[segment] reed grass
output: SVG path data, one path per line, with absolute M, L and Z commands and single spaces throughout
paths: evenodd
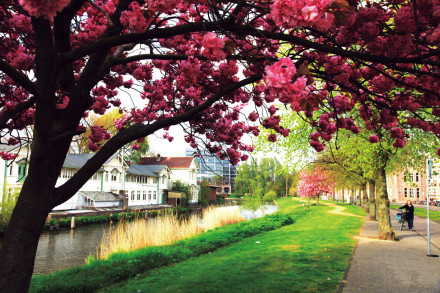
M 175 213 L 169 213 L 147 221 L 142 218 L 138 218 L 131 222 L 122 221 L 114 227 L 111 227 L 108 233 L 104 235 L 103 239 L 97 249 L 97 254 L 99 259 L 107 259 L 110 254 L 123 251 L 126 252 L 149 246 L 161 246 L 170 244 L 179 240 L 193 236 L 205 231 L 229 224 L 237 223 L 245 220 L 238 209 L 234 209 L 210 207 L 204 210 L 201 218 L 196 215 L 192 215 L 187 219 L 180 219 Z

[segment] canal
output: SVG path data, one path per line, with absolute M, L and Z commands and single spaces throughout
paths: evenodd
M 57 231 L 47 231 L 42 234 L 39 241 L 34 270 L 34 274 L 40 274 L 51 273 L 59 270 L 84 264 L 90 254 L 96 257 L 97 249 L 105 233 L 108 233 L 111 224 L 94 224 L 94 225 L 78 227 L 75 229 L 64 229 Z M 279 208 L 275 205 L 266 205 L 265 208 L 255 211 L 242 210 L 241 213 L 247 220 L 275 212 Z M 240 208 L 232 206 L 223 208 Z M 0 236 L 0 247 L 3 239 Z

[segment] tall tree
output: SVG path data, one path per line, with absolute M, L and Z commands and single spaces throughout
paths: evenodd
M 278 135 L 288 135 L 288 130 L 279 125 L 280 119 L 275 108 L 267 104 L 277 100 L 293 110 L 304 114 L 319 133 L 310 139 L 315 150 L 321 150 L 339 127 L 357 132 L 353 118 L 360 116 L 368 127 L 396 130 L 396 147 L 403 147 L 406 139 L 399 126 L 409 125 L 440 135 L 440 112 L 438 43 L 440 39 L 438 0 L 403 1 L 383 0 L 371 2 L 321 0 L 301 1 L 275 0 L 271 1 L 131 0 L 65 0 L 59 1 L 7 0 L 0 3 L 0 28 L 2 39 L 0 46 L 0 126 L 4 140 L 11 144 L 20 143 L 23 130 L 32 125 L 33 135 L 28 174 L 12 216 L 0 253 L 0 292 L 25 292 L 29 286 L 38 240 L 45 220 L 51 209 L 74 195 L 112 154 L 128 143 L 148 136 L 160 129 L 187 122 L 188 127 L 186 141 L 194 147 L 203 140 L 208 150 L 224 158 L 228 155 L 233 165 L 247 158 L 246 152 L 253 148 L 239 142 L 245 133 L 259 134 L 257 125 L 240 120 L 243 115 L 252 122 L 260 119 L 263 125 L 277 132 L 267 138 L 274 142 Z M 98 143 L 108 135 L 101 128 L 94 128 L 88 146 L 97 153 L 65 184 L 55 187 L 64 160 L 74 137 L 85 130 L 80 120 L 91 111 L 103 115 L 110 106 L 120 107 L 124 114 L 117 127 L 119 132 L 100 148 Z M 242 103 L 256 107 L 251 114 L 241 113 Z M 137 92 L 141 99 L 131 102 L 128 98 Z M 165 137 L 172 141 L 172 136 L 165 132 Z M 355 117 L 349 112 L 357 108 Z M 319 117 L 313 113 L 320 108 Z
M 276 158 L 262 158 L 259 164 L 254 161 L 249 164 L 242 164 L 238 169 L 238 173 L 235 179 L 235 193 L 241 196 L 249 195 L 261 199 L 267 192 L 272 191 L 276 192 L 277 196 L 281 196 L 285 193 L 287 172 L 283 165 L 280 164 Z

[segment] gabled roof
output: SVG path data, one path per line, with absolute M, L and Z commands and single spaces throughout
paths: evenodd
M 115 201 L 119 201 L 123 200 L 116 194 L 111 192 L 106 192 L 88 191 L 80 191 L 79 193 L 88 198 L 91 199 L 96 202 L 104 202 Z
M 140 160 L 138 164 L 141 165 L 166 165 L 171 169 L 186 169 L 190 167 L 194 159 L 194 157 L 145 157 Z
M 88 153 L 84 154 L 67 154 L 66 158 L 63 164 L 63 167 L 68 168 L 79 169 L 83 167 L 89 159 L 90 159 L 95 155 L 92 153 Z M 115 153 L 103 164 L 106 164 L 115 158 L 115 157 L 119 154 Z
M 160 176 L 158 175 L 162 170 L 167 168 L 167 166 L 165 165 L 131 165 L 129 169 L 127 170 L 127 174 L 140 175 L 155 177 L 156 177 Z

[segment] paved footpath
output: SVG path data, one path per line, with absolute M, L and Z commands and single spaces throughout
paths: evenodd
M 346 286 L 341 290 L 345 293 L 352 292 L 401 292 L 440 293 L 440 257 L 427 257 L 426 219 L 415 216 L 414 225 L 415 231 L 408 231 L 407 225 L 401 232 L 395 217 L 396 211 L 391 211 L 392 225 L 399 241 L 385 241 L 377 239 L 378 231 L 378 222 L 366 220 L 358 241 L 348 273 L 342 283 Z M 431 241 L 431 255 L 440 255 L 440 224 L 430 221 Z

